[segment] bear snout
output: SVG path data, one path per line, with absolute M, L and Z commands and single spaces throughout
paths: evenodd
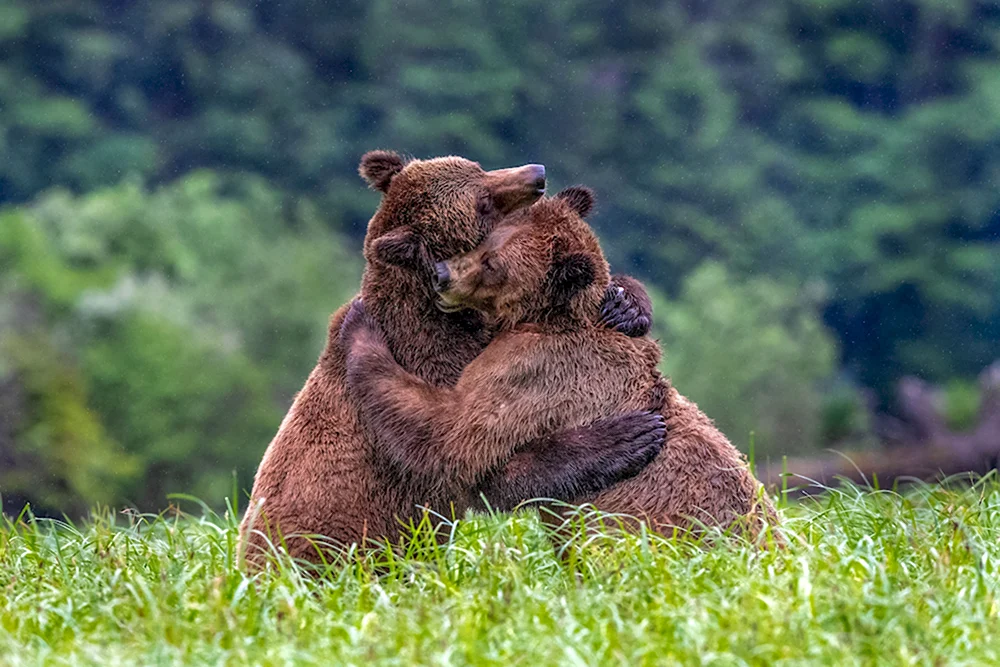
M 529 164 L 520 167 L 498 170 L 487 173 L 487 183 L 497 208 L 502 215 L 530 205 L 544 195 L 546 186 L 545 167 L 539 164 Z

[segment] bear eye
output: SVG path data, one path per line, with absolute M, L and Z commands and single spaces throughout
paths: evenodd
M 499 261 L 496 255 L 492 253 L 491 254 L 483 255 L 480 261 L 480 267 L 479 276 L 482 285 L 489 287 L 495 287 L 501 285 L 505 282 L 506 272 L 503 266 Z

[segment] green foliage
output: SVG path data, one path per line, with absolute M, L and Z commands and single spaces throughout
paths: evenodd
M 846 490 L 784 510 L 790 549 L 766 551 L 726 540 L 709 545 L 648 535 L 583 535 L 561 560 L 533 515 L 472 517 L 457 524 L 453 538 L 440 545 L 427 530 L 417 530 L 407 548 L 350 557 L 314 578 L 282 559 L 266 572 L 248 576 L 238 568 L 239 546 L 234 517 L 128 517 L 102 512 L 82 526 L 40 521 L 0 524 L 0 568 L 6 575 L 0 603 L 0 655 L 12 663 L 159 664 L 367 664 L 556 665 L 995 664 L 1000 658 L 997 583 L 1000 572 L 1000 490 L 994 480 L 961 491 L 926 486 L 904 495 Z
M 107 287 L 114 278 L 116 267 L 108 265 L 70 265 L 60 257 L 60 249 L 54 247 L 43 229 L 29 213 L 19 210 L 0 211 L 0 264 L 4 269 L 0 274 L 0 285 L 5 291 L 5 304 L 17 307 L 16 295 L 25 291 L 45 294 L 43 306 L 48 314 L 64 314 L 69 311 L 78 296 L 87 289 Z
M 375 199 L 358 188 L 354 169 L 360 154 L 371 147 L 394 147 L 421 156 L 458 152 L 495 166 L 544 161 L 557 181 L 588 182 L 601 193 L 603 214 L 596 218 L 614 263 L 675 295 L 686 276 L 707 257 L 723 263 L 739 278 L 763 275 L 795 286 L 820 279 L 830 287 L 819 306 L 839 337 L 849 371 L 884 394 L 899 375 L 915 372 L 933 380 L 972 375 L 1000 354 L 1000 199 L 995 184 L 1000 168 L 1000 14 L 991 3 L 950 3 L 939 0 L 746 2 L 728 6 L 685 3 L 494 0 L 487 2 L 287 2 L 214 1 L 12 0 L 2 8 L 0 36 L 0 200 L 22 201 L 55 184 L 82 190 L 116 183 L 127 173 L 162 181 L 199 166 L 258 173 L 287 190 L 322 200 L 325 224 L 360 232 Z
M 825 392 L 820 415 L 820 426 L 819 443 L 825 447 L 845 446 L 850 449 L 855 450 L 875 444 L 872 437 L 871 406 L 866 404 L 864 397 L 856 387 L 845 382 L 839 382 Z
M 913 373 L 935 382 L 971 376 L 1000 355 L 1000 16 L 994 4 L 924 0 L 695 3 L 492 0 L 477 2 L 174 0 L 6 0 L 0 9 L 0 205 L 0 337 L 45 340 L 81 387 L 72 395 L 104 430 L 94 441 L 137 462 L 107 485 L 142 503 L 143 451 L 189 451 L 196 428 L 219 434 L 219 414 L 179 404 L 210 399 L 239 406 L 240 424 L 203 449 L 216 452 L 202 482 L 175 460 L 168 482 L 216 490 L 230 465 L 243 473 L 260 451 L 245 443 L 263 432 L 265 394 L 277 415 L 320 349 L 327 314 L 352 294 L 359 274 L 358 240 L 378 198 L 360 186 L 355 169 L 363 151 L 384 146 L 421 156 L 462 153 L 492 168 L 534 161 L 547 163 L 554 188 L 579 181 L 597 188 L 601 204 L 593 220 L 616 269 L 637 275 L 665 296 L 656 315 L 668 323 L 668 363 L 681 389 L 695 396 L 739 443 L 753 430 L 764 453 L 839 442 L 866 430 L 855 389 L 820 393 L 834 374 L 819 316 L 837 337 L 842 375 L 886 398 L 896 378 Z M 146 372 L 170 373 L 172 367 L 137 349 L 140 330 L 161 332 L 153 348 L 227 380 L 163 381 L 185 392 L 172 409 L 165 393 L 145 395 L 127 410 L 97 400 L 95 382 L 120 396 Z M 55 376 L 25 359 L 0 358 L 1 377 Z M 31 328 L 15 323 L 24 309 L 37 314 Z M 98 367 L 118 369 L 129 381 L 99 373 Z M 153 424 L 180 432 L 152 435 Z M 155 413 L 174 409 L 176 422 Z M 697 312 L 709 303 L 722 314 Z
M 738 283 L 719 263 L 705 263 L 691 274 L 677 299 L 655 303 L 655 329 L 665 350 L 664 368 L 680 391 L 700 405 L 742 450 L 747 452 L 752 432 L 757 458 L 803 451 L 818 444 L 822 402 L 821 383 L 832 372 L 835 346 L 807 300 L 788 288 L 763 277 Z
M 955 379 L 950 382 L 944 387 L 943 398 L 943 413 L 948 427 L 956 431 L 963 431 L 968 430 L 978 425 L 981 400 L 981 390 L 977 383 Z
M 137 312 L 98 328 L 90 345 L 84 350 L 84 366 L 93 384 L 91 403 L 108 430 L 116 435 L 126 450 L 139 456 L 144 467 L 141 482 L 124 489 L 120 497 L 144 507 L 162 506 L 169 492 L 194 492 L 216 504 L 231 488 L 233 471 L 247 484 L 252 477 L 260 456 L 282 416 L 272 399 L 272 379 L 242 355 L 191 336 L 192 332 L 153 315 Z
M 186 327 L 197 329 L 220 345 L 245 349 L 256 362 L 264 364 L 279 393 L 288 394 L 298 389 L 325 340 L 325 323 L 331 311 L 351 298 L 357 289 L 361 261 L 357 249 L 327 230 L 316 207 L 307 201 L 285 197 L 255 177 L 226 178 L 210 172 L 195 172 L 174 185 L 149 193 L 134 182 L 77 199 L 58 191 L 43 198 L 31 209 L 37 224 L 48 231 L 52 241 L 75 266 L 118 267 L 117 280 L 102 290 L 90 290 L 79 299 L 79 306 L 87 315 L 112 315 L 122 309 L 138 308 Z
M 0 492 L 9 506 L 15 507 L 29 500 L 44 511 L 78 513 L 85 509 L 87 502 L 109 503 L 118 500 L 117 490 L 132 481 L 137 471 L 136 460 L 111 439 L 99 418 L 87 403 L 88 389 L 83 375 L 71 359 L 67 360 L 45 331 L 35 329 L 19 334 L 0 337 L 0 355 L 8 360 L 9 368 L 0 370 L 0 381 L 15 382 L 23 399 L 22 406 L 5 405 L 4 420 L 15 420 L 7 443 L 0 435 Z
M 307 202 L 286 199 L 256 179 L 195 173 L 171 186 L 150 192 L 133 182 L 78 198 L 56 191 L 27 207 L 0 212 L 0 300 L 11 312 L 0 311 L 0 341 L 3 347 L 0 381 L 9 377 L 23 396 L 10 447 L 14 464 L 0 471 L 0 489 L 9 503 L 27 498 L 46 511 L 71 511 L 88 502 L 129 502 L 142 507 L 161 507 L 168 492 L 195 492 L 214 503 L 232 488 L 232 473 L 247 485 L 291 395 L 300 385 L 324 343 L 328 313 L 353 296 L 361 267 L 355 250 L 320 224 L 315 208 Z

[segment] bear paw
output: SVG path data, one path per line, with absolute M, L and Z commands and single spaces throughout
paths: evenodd
M 632 477 L 638 474 L 659 455 L 665 443 L 666 433 L 666 424 L 662 415 L 654 412 L 634 411 L 596 422 L 591 426 L 599 432 L 604 444 L 603 454 L 606 460 L 605 466 L 594 480 L 598 486 L 607 486 Z
M 605 293 L 599 323 L 605 327 L 613 329 L 630 337 L 640 337 L 649 333 L 651 326 L 652 310 L 649 298 L 641 284 L 637 281 L 626 276 L 615 276 Z

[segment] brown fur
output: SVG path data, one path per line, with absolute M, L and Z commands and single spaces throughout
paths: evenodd
M 502 331 L 465 370 L 453 387 L 435 387 L 395 365 L 376 326 L 353 313 L 343 333 L 349 346 L 348 384 L 360 399 L 363 416 L 385 447 L 407 448 L 440 441 L 445 449 L 469 448 L 480 452 L 479 461 L 490 467 L 522 443 L 628 410 L 661 409 L 668 427 L 668 442 L 658 458 L 638 475 L 590 498 L 599 509 L 641 518 L 656 530 L 697 528 L 702 525 L 729 526 L 745 518 L 751 535 L 778 520 L 775 511 L 742 456 L 696 405 L 675 391 L 656 369 L 661 356 L 657 343 L 646 338 L 631 338 L 592 323 L 609 283 L 608 267 L 594 235 L 578 213 L 588 211 L 592 202 L 582 201 L 579 187 L 564 195 L 541 201 L 505 220 L 476 250 L 446 261 L 448 282 L 438 287 L 443 304 L 473 307 L 485 314 Z M 445 472 L 467 479 L 475 477 L 478 471 L 456 468 Z M 469 455 L 462 462 L 477 460 Z
M 375 151 L 364 156 L 359 171 L 373 188 L 385 193 L 381 204 L 370 222 L 364 248 L 367 263 L 361 294 L 374 320 L 385 333 L 388 349 L 401 366 L 432 387 L 453 385 L 466 364 L 476 357 L 490 340 L 490 334 L 475 312 L 445 313 L 437 308 L 424 268 L 429 261 L 474 249 L 502 217 L 533 202 L 541 195 L 540 166 L 485 172 L 475 163 L 456 157 L 406 162 L 393 152 Z M 400 521 L 416 516 L 419 504 L 447 514 L 453 502 L 463 511 L 470 495 L 447 481 L 411 472 L 367 443 L 355 400 L 346 392 L 345 353 L 339 334 L 348 306 L 332 315 L 326 347 L 261 460 L 241 530 L 251 562 L 258 561 L 268 539 L 282 542 L 293 557 L 317 560 L 317 549 L 306 536 L 321 536 L 339 546 L 398 536 Z M 559 479 L 551 461 L 537 460 L 530 447 L 485 485 L 499 498 L 513 503 L 545 487 L 567 498 L 635 474 L 658 452 L 662 442 L 662 418 L 657 415 L 623 415 L 598 424 L 551 435 L 534 446 L 563 451 L 565 479 Z M 612 441 L 610 458 L 592 443 Z

